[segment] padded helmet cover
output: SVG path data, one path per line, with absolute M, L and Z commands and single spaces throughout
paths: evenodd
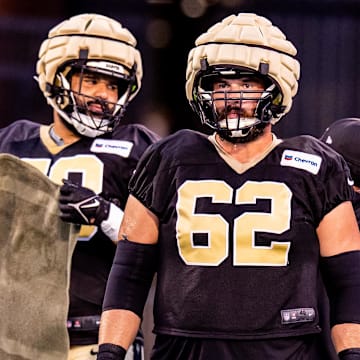
M 195 47 L 189 52 L 186 74 L 186 95 L 191 104 L 196 102 L 196 91 L 201 75 L 201 65 L 205 59 L 210 67 L 218 65 L 225 66 L 236 66 L 258 72 L 269 77 L 274 84 L 278 87 L 281 94 L 280 103 L 275 104 L 283 107 L 282 113 L 272 120 L 273 124 L 289 111 L 292 105 L 292 99 L 297 93 L 300 74 L 300 62 L 294 58 L 297 52 L 295 47 L 285 36 L 281 30 L 264 17 L 251 13 L 241 13 L 237 15 L 231 15 L 209 28 L 208 31 L 198 37 L 195 42 Z M 267 73 L 263 74 L 263 68 L 267 68 Z

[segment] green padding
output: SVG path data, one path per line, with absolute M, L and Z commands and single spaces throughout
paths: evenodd
M 58 215 L 58 185 L 54 184 L 38 170 L 17 158 L 10 155 L 0 154 L 0 161 L 0 315 L 0 360 L 67 360 L 69 344 L 66 323 L 69 300 L 68 296 L 70 265 L 71 256 L 75 245 L 76 233 L 74 227 L 61 221 Z

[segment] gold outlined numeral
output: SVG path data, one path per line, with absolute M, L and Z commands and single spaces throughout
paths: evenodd
M 271 203 L 271 212 L 245 212 L 234 220 L 233 242 L 234 250 L 233 265 L 238 266 L 286 266 L 288 262 L 288 255 L 290 247 L 290 242 L 280 242 L 272 241 L 269 246 L 261 246 L 255 245 L 255 233 L 262 232 L 280 234 L 288 230 L 290 226 L 292 193 L 285 183 L 269 182 L 256 182 L 248 181 L 235 191 L 235 205 L 250 204 L 255 204 L 258 199 L 268 199 Z M 199 181 L 186 181 L 178 190 L 176 233 L 179 253 L 184 262 L 189 265 L 217 266 L 229 256 L 229 224 L 221 214 L 204 214 L 194 213 L 197 199 L 205 197 L 210 198 L 213 203 L 231 204 L 234 190 L 223 181 L 203 180 Z M 194 244 L 193 239 L 194 234 L 206 234 L 208 244 L 199 246 Z

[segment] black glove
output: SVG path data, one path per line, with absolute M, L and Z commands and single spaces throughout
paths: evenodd
M 338 355 L 340 360 L 359 360 L 360 358 L 360 348 L 349 348 L 351 349 L 346 349 L 342 351 L 340 351 Z
M 68 180 L 63 179 L 63 184 L 60 189 L 59 202 L 60 214 L 60 218 L 64 221 L 77 224 L 95 225 L 100 226 L 101 222 L 109 217 L 110 202 L 104 199 L 100 196 L 90 189 L 75 184 Z

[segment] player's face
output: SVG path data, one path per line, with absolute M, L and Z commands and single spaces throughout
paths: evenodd
M 71 79 L 71 89 L 73 90 L 77 106 L 85 113 L 90 114 L 95 117 L 102 117 L 104 113 L 112 113 L 119 96 L 118 81 L 116 78 L 106 75 L 99 74 L 92 72 L 87 72 L 83 73 L 75 73 Z
M 213 98 L 216 111 L 219 116 L 219 120 L 226 118 L 229 119 L 233 118 L 246 117 L 250 118 L 254 116 L 254 112 L 259 98 L 265 88 L 263 82 L 258 78 L 251 76 L 245 76 L 247 77 L 233 78 L 218 78 L 213 85 Z

